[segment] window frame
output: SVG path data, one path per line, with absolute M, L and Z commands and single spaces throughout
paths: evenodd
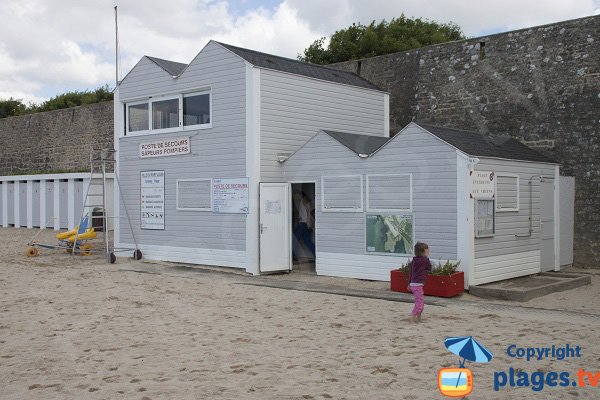
M 149 132 L 154 133 L 167 133 L 171 132 L 180 131 L 182 126 L 182 98 L 180 94 L 178 95 L 169 95 L 152 97 L 148 99 L 150 115 L 149 120 L 150 127 Z M 153 109 L 152 107 L 153 103 L 158 102 L 172 100 L 177 98 L 178 102 L 178 126 L 176 127 L 155 129 L 152 128 L 153 116 Z
M 496 236 L 496 226 L 497 222 L 496 211 L 496 198 L 489 199 L 485 198 L 475 198 L 474 211 L 474 234 L 475 238 L 490 238 Z M 494 202 L 492 207 L 493 213 L 492 217 L 493 219 L 493 229 L 492 233 L 488 234 L 478 234 L 477 223 L 479 219 L 477 211 L 477 201 L 490 201 Z
M 212 128 L 213 120 L 213 103 L 212 88 L 209 89 L 191 92 L 181 94 L 181 114 L 182 130 L 192 130 L 207 129 Z M 209 113 L 210 123 L 205 124 L 185 125 L 184 116 L 183 110 L 184 106 L 183 102 L 185 97 L 191 97 L 201 95 L 209 94 Z
M 213 210 L 213 195 L 212 191 L 213 179 L 211 178 L 195 178 L 191 179 L 176 179 L 176 201 L 175 203 L 177 211 L 191 211 L 212 212 Z M 197 182 L 199 181 L 208 181 L 210 184 L 209 192 L 210 198 L 210 208 L 199 207 L 187 208 L 183 208 L 179 206 L 179 182 Z
M 167 133 L 195 130 L 200 130 L 213 128 L 213 123 L 214 119 L 213 112 L 213 103 L 212 86 L 202 89 L 195 89 L 192 91 L 173 94 L 167 94 L 127 100 L 122 101 L 125 107 L 125 128 L 123 136 L 140 136 Z M 210 123 L 206 124 L 198 124 L 185 126 L 183 119 L 183 101 L 184 97 L 190 97 L 204 94 L 209 94 L 209 103 Z M 152 106 L 154 102 L 176 99 L 178 99 L 178 110 L 179 124 L 177 127 L 157 129 L 152 129 L 153 118 L 153 111 Z M 148 130 L 129 131 L 129 106 L 138 105 L 141 104 L 148 104 Z
M 125 102 L 125 111 L 126 115 L 125 124 L 125 136 L 133 136 L 143 134 L 145 134 L 150 131 L 151 123 L 151 111 L 150 106 L 148 100 L 139 100 L 137 101 Z M 148 130 L 143 130 L 129 131 L 130 127 L 129 120 L 130 122 L 129 111 L 129 106 L 141 105 L 139 104 L 144 104 L 148 105 Z
M 363 175 L 362 174 L 358 175 L 335 175 L 321 176 L 321 212 L 342 212 L 353 213 L 364 212 L 364 188 Z M 353 178 L 360 177 L 360 208 L 338 208 L 340 207 L 326 208 L 325 205 L 325 178 L 349 178 L 351 177 Z
M 495 208 L 496 212 L 516 212 L 520 211 L 520 176 L 517 174 L 500 173 L 496 173 L 495 184 L 495 193 L 496 201 Z M 500 176 L 501 177 L 516 178 L 517 180 L 516 184 L 517 188 L 517 198 L 516 207 L 508 208 L 503 208 L 499 207 L 499 203 L 498 201 L 499 197 L 498 184 Z
M 366 175 L 366 212 L 388 212 L 395 213 L 399 211 L 409 213 L 413 211 L 413 173 L 406 173 L 402 174 L 374 174 Z M 409 208 L 371 208 L 370 201 L 370 193 L 369 178 L 372 177 L 396 177 L 405 176 L 409 176 Z

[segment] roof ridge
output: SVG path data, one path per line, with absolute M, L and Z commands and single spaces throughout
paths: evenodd
M 334 72 L 341 72 L 357 76 L 359 76 L 349 71 L 341 70 L 325 65 L 317 64 L 303 61 L 270 53 L 267 53 L 256 50 L 246 48 L 232 45 L 223 42 L 215 41 L 217 43 L 222 45 L 226 47 L 230 47 L 241 50 L 247 51 L 281 59 L 282 59 L 296 63 L 313 66 L 321 68 L 325 68 L 330 70 Z
M 152 60 L 156 60 L 165 61 L 173 63 L 175 63 L 183 65 L 190 65 L 188 64 L 176 61 L 166 59 L 152 56 L 146 55 L 144 56 Z
M 327 65 L 317 64 L 303 61 L 291 58 L 269 53 L 262 52 L 257 50 L 250 49 L 229 44 L 221 42 L 215 40 L 215 42 L 227 48 L 232 48 L 250 52 L 266 56 L 273 57 L 287 61 L 303 65 L 307 65 L 313 67 L 319 68 L 326 69 L 334 73 L 341 73 L 346 75 L 350 75 L 363 81 L 373 86 L 377 86 L 365 78 L 351 71 L 343 70 Z

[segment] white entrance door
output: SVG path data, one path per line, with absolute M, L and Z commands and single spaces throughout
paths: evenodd
M 554 179 L 550 178 L 542 178 L 540 190 L 540 205 L 541 251 L 541 271 L 553 271 L 555 267 L 555 250 L 554 235 L 555 231 L 554 212 Z
M 290 186 L 286 183 L 260 183 L 260 272 L 286 271 L 291 269 L 291 234 L 290 223 L 291 219 L 290 212 Z

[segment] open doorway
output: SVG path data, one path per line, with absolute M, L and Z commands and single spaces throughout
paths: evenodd
M 315 182 L 291 183 L 292 199 L 292 219 L 291 223 L 292 229 L 292 244 L 293 270 L 303 272 L 316 273 L 316 256 L 315 245 L 316 241 L 315 200 Z

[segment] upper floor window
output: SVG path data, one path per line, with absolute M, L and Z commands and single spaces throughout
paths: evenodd
M 175 128 L 179 127 L 179 98 L 174 98 L 172 99 L 162 100 L 156 101 L 152 101 L 152 129 L 155 130 Z
M 126 103 L 126 134 L 145 134 L 169 132 L 188 129 L 204 129 L 212 127 L 212 112 L 211 91 L 193 93 L 159 97 L 146 100 Z
M 127 122 L 128 120 L 127 131 L 129 132 L 144 131 L 148 130 L 149 125 L 148 104 L 147 102 L 139 104 L 127 104 Z
M 211 114 L 210 93 L 204 93 L 200 94 L 191 94 L 183 96 L 183 118 L 184 126 L 189 126 L 210 124 L 211 120 Z

